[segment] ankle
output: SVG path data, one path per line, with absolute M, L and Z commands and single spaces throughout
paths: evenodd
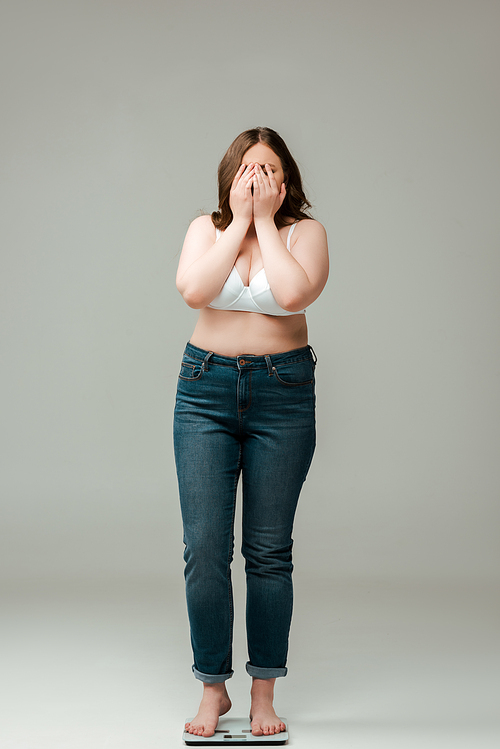
M 213 684 L 204 683 L 204 687 L 203 694 L 209 696 L 226 696 L 227 692 L 225 682 Z
M 274 689 L 276 678 L 268 679 L 259 679 L 253 676 L 251 691 L 251 695 L 252 699 L 258 699 L 273 700 L 274 696 Z

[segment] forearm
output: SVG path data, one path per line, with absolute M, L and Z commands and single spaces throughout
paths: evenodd
M 193 262 L 176 280 L 176 286 L 188 305 L 195 308 L 201 308 L 207 306 L 219 293 L 234 264 L 249 225 L 248 221 L 241 219 L 232 221 L 228 228 L 224 231 L 217 242 Z
M 273 217 L 264 219 L 255 219 L 255 227 L 267 278 L 274 296 L 279 305 L 285 309 L 293 311 L 307 305 L 306 301 L 311 294 L 312 286 L 304 268 L 293 257 L 284 244 L 275 225 Z

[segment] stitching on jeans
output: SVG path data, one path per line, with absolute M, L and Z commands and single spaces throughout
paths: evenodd
M 232 648 L 233 632 L 233 617 L 234 613 L 233 608 L 233 603 L 231 593 L 230 564 L 229 559 L 230 561 L 231 550 L 234 545 L 234 526 L 236 502 L 237 486 L 240 472 L 242 449 L 240 442 L 237 466 L 235 474 L 233 498 L 233 505 L 231 529 L 231 543 L 228 551 L 227 568 L 228 598 L 229 602 L 230 624 L 229 648 L 226 663 L 225 672 L 228 673 L 230 669 Z
M 203 372 L 203 368 L 201 368 L 199 374 L 195 376 L 196 365 L 183 361 L 181 363 L 181 367 L 179 375 L 179 379 L 187 381 L 194 381 L 199 380 Z M 182 375 L 183 367 L 191 368 L 191 374 L 194 376 L 186 376 Z
M 304 355 L 299 358 L 295 357 L 288 359 L 284 362 L 280 362 L 280 364 L 291 364 L 298 363 L 311 360 L 315 364 L 313 357 L 309 353 L 308 355 Z M 211 365 L 220 366 L 233 369 L 233 368 L 237 368 L 235 364 L 226 364 L 219 362 L 214 361 L 211 357 L 210 362 Z M 197 362 L 202 363 L 204 360 L 191 355 L 192 354 L 185 354 L 185 356 Z M 262 365 L 256 365 L 254 369 L 265 369 L 267 365 L 266 365 L 265 361 Z M 270 356 L 279 356 L 279 354 L 274 354 Z
M 303 382 L 293 383 L 287 382 L 281 379 L 277 373 L 276 369 L 274 369 L 274 374 L 277 380 L 282 384 L 289 387 L 298 387 L 311 384 L 313 381 L 313 379 L 308 380 Z
M 251 382 L 252 380 L 252 372 L 250 369 L 249 374 L 249 380 L 248 384 L 249 392 L 248 402 L 246 407 L 242 409 L 239 409 L 239 413 L 241 413 L 245 411 L 250 408 L 251 404 L 252 396 Z
M 305 381 L 297 382 L 290 382 L 283 380 L 280 376 L 277 367 L 273 364 L 272 371 L 276 379 L 282 384 L 288 387 L 298 387 L 312 384 L 314 381 L 315 365 L 311 357 L 310 360 L 312 366 L 313 374 L 311 379 Z M 279 369 L 282 366 L 278 364 Z

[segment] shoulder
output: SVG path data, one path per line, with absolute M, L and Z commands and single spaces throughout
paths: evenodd
M 321 236 L 326 237 L 326 231 L 323 225 L 319 221 L 312 219 L 306 218 L 308 219 L 301 219 L 297 224 L 294 234 L 298 236 L 314 236 L 318 237 Z
M 213 239 L 215 235 L 215 227 L 212 221 L 211 215 L 206 214 L 196 217 L 190 224 L 188 230 L 188 235 L 201 236 L 209 236 Z
M 190 224 L 184 239 L 181 255 L 181 262 L 188 258 L 191 262 L 200 256 L 214 244 L 216 236 L 215 228 L 210 215 L 203 215 L 194 219 Z
M 290 248 L 297 250 L 306 246 L 310 248 L 315 247 L 322 251 L 327 251 L 327 235 L 324 226 L 318 221 L 314 219 L 302 219 L 297 224 L 292 234 Z

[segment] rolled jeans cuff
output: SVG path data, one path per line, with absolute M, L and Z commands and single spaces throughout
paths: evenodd
M 247 662 L 246 665 L 246 670 L 249 675 L 256 678 L 262 679 L 266 679 L 282 677 L 286 676 L 289 670 L 285 667 L 281 668 L 266 668 L 256 667 Z
M 205 674 L 197 670 L 193 664 L 192 669 L 195 677 L 205 683 L 210 684 L 220 683 L 231 678 L 234 673 L 234 671 L 224 674 Z

